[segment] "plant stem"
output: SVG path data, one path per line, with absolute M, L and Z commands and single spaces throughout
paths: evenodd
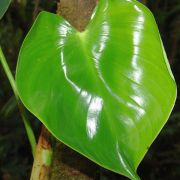
M 18 92 L 16 86 L 15 81 L 12 74 L 10 69 L 7 63 L 6 59 L 4 55 L 1 46 L 0 49 L 0 60 L 4 70 L 9 81 L 11 85 L 13 91 L 16 98 L 17 99 L 19 99 L 18 94 Z
M 19 111 L 20 111 L 21 116 L 24 123 L 24 124 L 26 131 L 31 147 L 33 156 L 34 156 L 36 147 L 36 141 L 35 136 L 29 121 L 25 112 L 24 108 L 21 103 L 18 95 L 18 90 L 17 90 L 15 81 L 10 69 L 7 62 L 2 50 L 0 46 L 0 61 L 7 77 L 9 81 L 15 96 L 17 101 Z
M 33 165 L 31 176 L 30 180 L 49 180 L 50 178 L 51 167 L 52 159 L 52 153 L 51 140 L 51 136 L 50 132 L 46 129 L 44 125 L 42 125 L 41 133 L 39 137 L 38 143 L 36 147 L 36 152 Z
M 19 100 L 18 105 L 18 106 L 22 119 L 23 120 L 26 131 L 31 147 L 33 157 L 35 156 L 36 146 L 36 141 L 34 133 L 30 123 L 27 117 L 27 113 L 26 115 L 25 110 L 24 108 L 20 102 Z

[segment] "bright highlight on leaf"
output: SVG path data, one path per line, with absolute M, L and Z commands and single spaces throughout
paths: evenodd
M 51 132 L 58 139 L 98 164 L 108 169 L 126 176 L 132 179 L 139 179 L 136 170 L 139 164 L 150 146 L 167 120 L 174 104 L 176 96 L 176 87 L 161 40 L 155 21 L 150 11 L 140 3 L 134 0 L 101 0 L 94 12 L 91 20 L 84 32 L 79 32 L 69 24 L 66 20 L 51 13 L 43 12 L 39 15 L 35 23 L 26 38 L 21 49 L 17 68 L 16 79 L 18 89 L 21 99 L 24 104 Z
M 1 19 L 8 8 L 10 4 L 11 0 L 0 0 L 0 19 Z

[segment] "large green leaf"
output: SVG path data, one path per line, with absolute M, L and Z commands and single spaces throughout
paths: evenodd
M 11 1 L 12 0 L 0 0 L 0 19 L 1 19 L 8 8 Z
M 66 20 L 51 13 L 43 12 L 39 15 L 35 23 L 26 38 L 21 49 L 18 62 L 16 78 L 18 90 L 22 101 L 27 108 L 36 116 L 40 119 L 56 138 L 100 165 L 113 171 L 124 175 L 132 179 L 138 179 L 136 173 L 136 169 L 153 141 L 167 120 L 175 101 L 176 93 L 176 87 L 154 18 L 149 10 L 137 1 L 131 0 L 101 0 L 98 5 L 93 14 L 89 24 L 84 32 L 79 32 L 69 24 Z

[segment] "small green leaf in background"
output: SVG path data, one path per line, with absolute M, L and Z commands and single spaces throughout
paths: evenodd
M 0 0 L 0 20 L 2 18 L 8 8 L 10 4 L 11 0 Z
M 148 149 L 166 122 L 174 105 L 176 97 L 176 86 L 164 49 L 155 20 L 150 11 L 140 3 L 134 0 L 100 0 L 93 14 L 90 22 L 85 31 L 79 32 L 75 29 L 64 19 L 48 12 L 42 12 L 38 17 L 35 23 L 26 38 L 20 51 L 16 75 L 16 81 L 20 97 L 25 106 L 37 117 L 38 117 L 55 137 L 67 145 L 103 167 L 126 176 L 132 179 L 139 179 L 136 170 Z

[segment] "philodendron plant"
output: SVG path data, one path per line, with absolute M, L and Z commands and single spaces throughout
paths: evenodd
M 35 22 L 23 43 L 19 56 L 16 74 L 16 83 L 19 96 L 26 108 L 38 118 L 56 138 L 62 142 L 98 164 L 106 168 L 135 180 L 139 179 L 136 170 L 148 149 L 166 122 L 173 107 L 176 97 L 176 85 L 164 49 L 154 17 L 148 9 L 136 0 L 100 0 L 92 15 L 90 22 L 84 31 L 80 32 L 71 25 L 63 18 L 48 12 L 41 12 Z

